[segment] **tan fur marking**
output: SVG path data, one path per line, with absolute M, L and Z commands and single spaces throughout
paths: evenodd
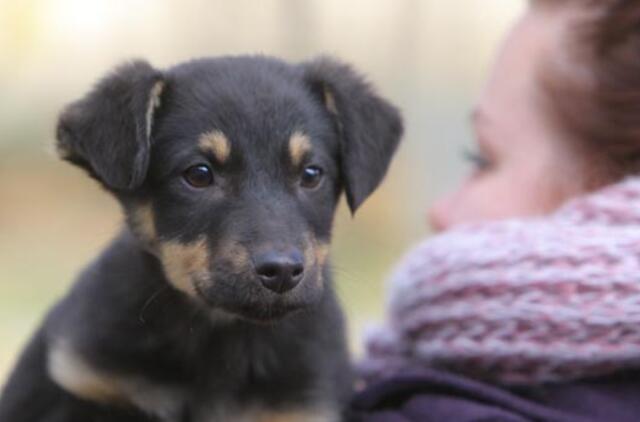
M 95 370 L 69 347 L 62 344 L 56 344 L 50 351 L 48 357 L 48 371 L 51 379 L 64 389 L 74 395 L 87 400 L 104 403 L 116 402 L 124 399 L 115 379 L 107 375 L 101 373 Z
M 223 163 L 227 160 L 230 154 L 231 145 L 225 135 L 221 132 L 217 130 L 214 130 L 200 135 L 199 142 L 199 146 L 203 151 L 212 153 L 218 162 Z
M 152 87 L 150 91 L 150 95 L 147 107 L 146 116 L 146 135 L 148 140 L 151 135 L 152 128 L 153 122 L 153 115 L 156 108 L 160 106 L 160 97 L 165 85 L 163 81 L 157 81 Z
M 326 263 L 326 260 L 329 254 L 330 249 L 328 244 L 324 243 L 317 243 L 316 247 L 315 248 L 315 254 L 317 265 L 321 267 Z
M 291 136 L 289 142 L 289 151 L 292 163 L 296 166 L 298 166 L 301 164 L 305 154 L 311 150 L 311 142 L 308 136 L 296 130 Z
M 197 281 L 206 280 L 210 278 L 210 273 L 208 267 L 209 257 L 209 253 L 205 237 L 202 237 L 192 243 L 186 244 L 174 241 L 161 242 L 161 260 L 167 277 L 172 284 L 178 289 L 192 296 L 197 295 L 193 283 Z
M 65 341 L 55 341 L 48 355 L 48 371 L 52 380 L 68 392 L 80 398 L 94 402 L 109 404 L 130 404 L 150 414 L 159 416 L 163 420 L 173 420 L 178 417 L 180 410 L 184 401 L 182 391 L 175 388 L 152 384 L 141 378 L 112 374 L 99 370 L 92 366 Z
M 324 242 L 320 242 L 316 237 L 311 234 L 307 234 L 305 241 L 305 249 L 304 253 L 305 257 L 305 265 L 309 265 L 316 264 L 320 266 L 324 265 L 328 256 L 330 248 L 328 244 Z
M 131 212 L 131 222 L 133 231 L 137 234 L 149 251 L 154 252 L 157 247 L 157 234 L 155 226 L 155 221 L 152 207 L 150 203 L 145 203 L 134 208 Z
M 309 267 L 315 264 L 315 246 L 313 242 L 307 242 L 307 243 L 304 250 L 304 257 L 305 267 Z
M 325 243 L 320 243 L 316 245 L 315 251 L 316 253 L 315 255 L 317 264 L 319 268 L 317 284 L 320 286 L 322 286 L 324 282 L 324 273 L 322 269 L 326 262 L 329 252 L 329 245 Z
M 336 103 L 335 98 L 332 92 L 325 86 L 323 90 L 325 106 L 329 112 L 337 116 L 338 115 L 338 111 Z
M 317 265 L 318 269 L 317 285 L 321 286 L 324 281 L 322 268 L 326 262 L 329 252 L 329 245 L 323 242 L 319 242 L 313 235 L 309 234 L 306 237 L 306 243 L 304 252 L 305 262 L 305 266 Z

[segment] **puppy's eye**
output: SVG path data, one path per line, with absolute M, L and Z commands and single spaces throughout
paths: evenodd
M 211 170 L 208 166 L 203 164 L 199 164 L 190 167 L 184 171 L 183 176 L 184 180 L 190 185 L 197 188 L 203 188 L 208 186 L 212 184 L 213 180 L 213 175 Z
M 317 166 L 310 165 L 304 168 L 301 177 L 300 183 L 302 187 L 309 189 L 314 188 L 319 185 L 321 181 L 324 174 L 323 169 Z

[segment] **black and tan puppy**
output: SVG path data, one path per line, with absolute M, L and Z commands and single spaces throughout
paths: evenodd
M 397 110 L 380 98 L 348 67 L 325 58 L 296 66 L 263 56 L 195 60 L 161 72 L 140 61 L 121 66 L 99 83 L 86 97 L 70 105 L 60 116 L 56 145 L 63 158 L 85 169 L 121 202 L 128 224 L 106 250 L 82 274 L 70 293 L 52 310 L 22 356 L 0 400 L 0 422 L 189 421 L 336 421 L 350 388 L 350 373 L 341 313 L 333 289 L 327 258 L 333 215 L 342 190 L 353 212 L 381 182 L 400 137 L 403 128 Z

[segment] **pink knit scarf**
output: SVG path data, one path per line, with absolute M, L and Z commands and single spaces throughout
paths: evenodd
M 640 367 L 640 178 L 631 178 L 590 195 L 573 200 L 547 218 L 519 219 L 471 225 L 454 229 L 424 242 L 412 250 L 401 263 L 391 278 L 386 324 L 369 333 L 361 369 L 365 378 L 372 379 L 400 370 L 435 367 L 502 384 L 529 384 L 566 381 L 579 378 L 608 374 L 623 368 Z

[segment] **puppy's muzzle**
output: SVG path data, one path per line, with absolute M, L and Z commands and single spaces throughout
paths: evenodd
M 304 274 L 304 258 L 301 252 L 297 250 L 291 250 L 286 252 L 274 251 L 270 251 L 254 256 L 253 261 L 255 271 L 261 283 L 266 289 L 279 294 L 283 294 L 295 288 L 303 278 Z

